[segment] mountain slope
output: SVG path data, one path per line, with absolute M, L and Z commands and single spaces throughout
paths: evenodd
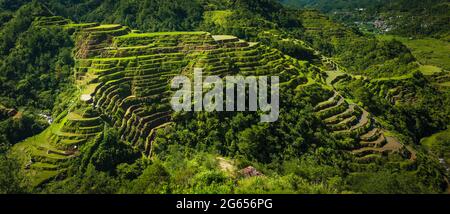
M 293 58 L 283 55 L 279 51 L 254 43 L 248 43 L 233 36 L 213 36 L 204 32 L 134 33 L 126 27 L 118 25 L 78 24 L 64 22 L 59 17 L 37 18 L 35 24 L 46 28 L 60 26 L 76 33 L 76 85 L 79 90 L 74 96 L 73 104 L 58 117 L 47 131 L 18 145 L 13 151 L 27 154 L 32 158 L 25 161 L 31 174 L 36 177 L 36 185 L 64 172 L 67 161 L 79 156 L 83 157 L 87 147 L 92 146 L 105 130 L 105 124 L 116 128 L 121 140 L 147 155 L 152 155 L 154 141 L 157 136 L 155 131 L 169 125 L 173 115 L 168 102 L 171 95 L 169 85 L 171 77 L 182 73 L 191 76 L 194 68 L 198 67 L 205 68 L 205 74 L 211 74 L 220 76 L 237 74 L 244 75 L 279 75 L 282 82 L 282 90 L 302 90 L 312 84 L 332 96 L 316 101 L 315 113 L 319 119 L 326 121 L 327 129 L 335 135 L 336 143 L 343 139 L 356 139 L 354 144 L 337 146 L 352 151 L 363 165 L 385 155 L 397 154 L 414 162 L 416 158 L 411 156 L 411 152 L 393 137 L 385 134 L 371 117 L 369 113 L 353 104 L 349 105 L 342 96 L 335 92 L 328 91 L 325 86 L 320 86 L 321 82 L 313 80 L 306 67 Z M 238 151 L 245 152 L 251 157 L 253 152 L 243 148 L 245 140 L 241 139 L 238 145 Z M 270 161 L 267 157 L 255 156 L 260 161 Z M 219 63 L 225 59 L 229 62 Z
M 49 4 L 33 17 L 22 20 L 21 13 L 14 13 L 6 23 L 19 37 L 11 36 L 11 53 L 30 53 L 24 47 L 35 47 L 31 60 L 21 65 L 31 69 L 38 65 L 51 65 L 37 70 L 24 70 L 24 74 L 38 83 L 21 85 L 35 89 L 40 93 L 47 90 L 39 84 L 57 82 L 48 89 L 55 90 L 55 98 L 49 98 L 48 106 L 52 107 L 48 128 L 13 146 L 8 152 L 8 156 L 18 159 L 22 170 L 32 182 L 31 191 L 47 193 L 341 193 L 345 192 L 366 193 L 435 193 L 444 191 L 446 172 L 437 159 L 416 143 L 423 137 L 444 129 L 450 120 L 448 91 L 438 88 L 431 78 L 438 80 L 440 76 L 426 77 L 409 65 L 417 65 L 409 50 L 399 42 L 384 42 L 334 22 L 316 11 L 288 10 L 271 1 L 242 1 L 219 3 L 215 1 L 201 1 L 191 4 L 195 8 L 198 2 L 204 10 L 200 21 L 186 27 L 178 18 L 165 22 L 146 23 L 129 17 L 127 21 L 145 31 L 121 24 L 108 24 L 109 17 L 126 22 L 123 14 L 114 12 L 127 8 L 132 11 L 135 1 L 120 1 L 120 7 L 109 1 L 95 1 L 83 17 L 98 13 L 100 22 L 78 23 L 62 16 L 56 16 L 47 10 L 58 4 Z M 207 74 L 222 76 L 235 75 L 251 76 L 276 75 L 280 77 L 280 118 L 275 123 L 260 123 L 260 112 L 195 112 L 173 113 L 169 104 L 173 92 L 169 86 L 173 76 L 183 74 L 191 77 L 195 67 L 203 68 Z M 24 90 L 2 97 L 2 104 L 12 107 L 20 94 L 27 101 Z M 38 116 L 43 101 L 38 100 L 29 104 L 19 104 L 18 107 L 31 110 Z M 150 14 L 154 19 L 172 17 L 173 13 L 165 14 L 168 10 L 184 13 L 169 5 L 161 12 Z M 223 171 L 223 159 L 230 159 L 233 167 Z M 162 1 L 146 1 L 146 6 L 167 5 Z M 181 29 L 189 31 L 149 32 L 145 30 Z M 4 61 L 2 56 L 1 64 L 13 67 L 15 60 Z M 256 168 L 258 177 L 244 172 Z M 34 34 L 33 41 L 45 41 L 41 43 L 28 41 L 26 36 Z M 16 74 L 3 68 L 0 74 Z M 6 30 L 1 34 L 4 39 L 9 37 Z M 48 38 L 44 32 L 56 32 Z M 88 1 L 74 3 L 74 8 Z M 8 76 L 3 76 L 3 80 L 14 80 Z M 56 14 L 62 14 L 66 10 L 60 9 Z M 59 55 L 60 48 L 67 51 Z
M 429 0 L 425 1 L 415 0 L 401 0 L 353 1 L 331 0 L 286 0 L 280 2 L 296 7 L 317 9 L 331 15 L 336 19 L 349 25 L 358 25 L 372 31 L 386 31 L 395 34 L 406 36 L 430 36 L 443 39 L 448 41 L 448 38 L 450 29 L 448 23 L 450 19 L 449 14 L 449 5 L 448 1 L 442 0 Z

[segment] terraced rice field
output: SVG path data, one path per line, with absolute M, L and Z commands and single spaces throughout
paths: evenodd
M 380 158 L 384 155 L 392 153 L 397 153 L 401 154 L 406 158 L 412 158 L 410 151 L 395 138 L 386 135 L 384 130 L 380 127 L 368 112 L 354 104 L 348 104 L 342 96 L 337 92 L 333 92 L 330 98 L 316 105 L 315 109 L 316 115 L 324 121 L 330 131 L 337 137 L 350 137 L 360 142 L 352 148 L 351 147 L 352 152 L 360 161 L 364 162 L 373 160 L 375 158 Z
M 131 143 L 146 153 L 150 153 L 155 130 L 171 121 L 172 111 L 169 102 L 172 92 L 169 87 L 171 79 L 177 75 L 184 74 L 191 77 L 194 68 L 204 68 L 204 75 L 213 75 L 224 76 L 228 74 L 252 75 L 256 76 L 273 74 L 280 76 L 282 81 L 292 80 L 301 77 L 298 66 L 301 66 L 295 59 L 285 56 L 278 51 L 255 43 L 249 43 L 233 36 L 227 35 L 212 35 L 206 32 L 175 32 L 137 33 L 119 25 L 101 25 L 76 30 L 83 36 L 83 41 L 77 43 L 77 84 L 81 89 L 80 99 L 84 102 L 92 105 L 101 115 L 118 129 L 122 139 Z
M 104 126 L 104 122 L 93 110 L 86 106 L 73 109 L 76 111 L 67 113 L 56 119 L 54 123 L 44 132 L 16 145 L 13 150 L 25 165 L 27 172 L 32 178 L 33 185 L 38 185 L 65 172 L 65 166 L 68 161 L 79 156 L 81 147 L 90 140 L 98 136 L 103 130 Z
M 206 32 L 173 32 L 139 33 L 119 24 L 101 25 L 96 23 L 76 24 L 58 17 L 38 18 L 34 24 L 45 27 L 60 26 L 74 33 L 76 40 L 75 57 L 76 61 L 75 74 L 75 85 L 80 89 L 69 109 L 58 117 L 46 131 L 21 143 L 14 148 L 15 152 L 21 155 L 29 174 L 35 177 L 33 182 L 37 185 L 65 172 L 65 163 L 79 156 L 82 147 L 100 135 L 103 131 L 106 123 L 117 129 L 122 139 L 141 151 L 145 155 L 151 155 L 153 141 L 157 130 L 171 123 L 173 113 L 169 102 L 173 92 L 169 86 L 173 77 L 182 74 L 192 78 L 194 68 L 204 68 L 204 75 L 280 76 L 280 87 L 293 85 L 299 90 L 309 85 L 318 83 L 317 78 L 305 73 L 307 65 L 276 50 L 257 43 L 250 43 L 230 35 L 212 35 Z M 408 158 L 409 151 L 393 137 L 386 136 L 384 131 L 376 123 L 369 113 L 354 104 L 349 104 L 339 93 L 334 92 L 330 97 L 317 105 L 315 109 L 318 118 L 322 119 L 332 133 L 338 137 L 348 137 L 359 140 L 360 144 L 349 149 L 364 162 L 393 152 L 401 153 Z M 327 83 L 333 84 L 350 77 L 339 71 L 336 75 L 328 74 Z
M 370 113 L 353 103 L 349 104 L 337 91 L 333 90 L 332 95 L 326 100 L 317 104 L 315 108 L 316 114 L 327 126 L 330 131 L 338 138 L 350 138 L 354 139 L 359 143 L 350 149 L 360 162 L 368 162 L 393 153 L 399 154 L 406 159 L 414 160 L 416 152 L 411 148 L 405 146 L 394 137 L 390 136 L 375 120 Z M 353 79 L 365 79 L 371 93 L 378 93 L 383 96 L 393 104 L 402 101 L 402 102 L 414 100 L 414 90 L 402 86 L 401 84 L 396 87 L 386 87 L 386 83 L 392 83 L 392 86 L 396 85 L 401 81 L 403 77 L 399 79 L 378 79 L 370 80 L 366 77 L 349 75 L 338 69 L 339 66 L 330 59 L 322 59 L 325 68 L 329 69 L 325 71 L 326 77 L 322 81 L 326 84 L 334 88 L 335 85 L 342 84 Z

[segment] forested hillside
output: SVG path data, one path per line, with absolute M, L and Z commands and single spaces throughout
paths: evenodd
M 445 49 L 429 59 L 422 59 L 421 47 L 384 35 L 370 34 L 312 9 L 294 9 L 272 0 L 196 0 L 192 1 L 132 0 L 38 0 L 0 0 L 0 193 L 315 193 L 445 193 L 448 186 L 448 127 L 450 123 L 450 75 L 445 65 Z M 170 89 L 170 80 L 181 73 L 191 77 L 197 67 L 204 68 L 205 75 L 280 76 L 280 114 L 278 122 L 259 123 L 260 112 L 173 112 L 169 102 L 174 91 Z M 320 1 L 299 1 L 301 5 L 320 9 L 324 12 L 360 7 L 393 10 L 403 3 L 387 5 L 359 1 L 357 5 L 333 4 L 333 8 L 322 8 Z M 449 30 L 440 17 L 435 20 L 435 30 L 417 33 L 442 39 Z M 433 8 L 446 3 L 432 1 L 426 7 Z M 420 8 L 412 4 L 408 9 Z M 283 2 L 292 5 L 295 1 Z
M 307 8 L 316 9 L 329 14 L 335 19 L 350 25 L 355 25 L 370 31 L 381 32 L 387 32 L 403 36 L 412 37 L 410 36 L 419 37 L 430 36 L 449 40 L 449 28 L 450 16 L 449 12 L 450 8 L 449 2 L 445 0 L 378 0 L 374 1 L 366 0 L 356 0 L 352 1 L 336 0 L 282 0 L 283 3 L 290 6 L 300 8 Z

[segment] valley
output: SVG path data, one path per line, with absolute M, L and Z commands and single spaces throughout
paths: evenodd
M 311 8 L 293 9 L 274 1 L 233 1 L 197 0 L 190 3 L 176 1 L 171 4 L 149 0 L 139 4 L 133 1 L 122 0 L 109 6 L 104 2 L 72 2 L 63 8 L 58 0 L 52 3 L 31 1 L 19 6 L 2 7 L 0 38 L 0 89 L 0 170 L 0 184 L 12 187 L 0 192 L 101 194 L 108 193 L 168 194 L 264 194 L 283 193 L 306 194 L 341 193 L 446 193 L 448 185 L 448 127 L 450 123 L 449 58 L 449 44 L 443 38 L 413 37 L 362 32 Z M 236 111 L 174 111 L 170 101 L 178 89 L 171 88 L 172 78 L 182 75 L 194 82 L 195 71 L 202 68 L 203 76 L 232 77 L 260 77 L 275 76 L 279 78 L 279 113 L 276 121 L 260 122 L 265 113 L 260 109 L 253 111 L 250 106 Z M 159 12 L 149 11 L 156 4 Z

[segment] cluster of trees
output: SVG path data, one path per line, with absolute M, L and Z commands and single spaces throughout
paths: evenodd
M 292 35 L 297 35 L 301 33 L 302 29 L 301 22 L 295 12 L 287 9 L 275 1 L 271 0 L 261 0 L 257 1 L 245 0 L 237 0 L 222 4 L 221 3 L 220 11 L 205 11 L 204 19 L 198 29 L 210 32 L 216 34 L 228 34 L 252 41 L 259 40 L 260 33 L 272 30 L 277 29 L 289 32 Z M 214 21 L 210 16 L 212 14 L 217 14 Z
M 114 23 L 119 23 L 137 29 L 148 31 L 176 31 L 191 30 L 197 26 L 202 19 L 204 0 L 187 1 L 179 0 L 170 1 L 158 0 L 118 0 L 120 1 L 112 0 L 99 1 L 97 0 L 50 0 L 44 1 L 38 0 L 34 0 L 44 5 L 49 9 L 57 14 L 79 22 L 91 22 Z M 31 0 L 23 0 L 19 1 L 13 0 L 2 0 L 0 6 L 6 10 L 15 10 L 19 6 L 33 1 Z
M 374 38 L 357 38 L 353 40 L 347 40 L 342 43 L 339 43 L 337 47 L 336 54 L 339 59 L 339 62 L 351 72 L 357 74 L 361 74 L 372 77 L 384 77 L 399 76 L 411 73 L 411 72 L 417 68 L 416 60 L 409 49 L 400 42 L 395 40 L 385 41 L 381 41 Z
M 54 0 L 44 1 L 34 0 L 39 2 L 47 8 L 59 15 L 66 17 L 78 22 L 86 22 L 119 23 L 137 29 L 148 31 L 182 31 L 201 30 L 204 19 L 205 12 L 208 10 L 231 10 L 234 12 L 230 19 L 231 26 L 225 26 L 229 30 L 234 29 L 235 35 L 240 36 L 242 35 L 242 28 L 266 26 L 265 29 L 274 27 L 273 25 L 284 28 L 289 28 L 294 29 L 300 26 L 299 20 L 295 16 L 295 14 L 284 8 L 281 4 L 274 0 L 231 0 L 227 1 L 207 0 L 199 0 L 189 1 L 177 0 L 173 1 L 155 0 L 146 0 L 142 1 L 132 0 L 121 0 L 117 1 L 109 0 L 102 1 L 92 0 L 84 0 L 80 1 L 68 0 Z M 19 1 L 7 0 L 0 2 L 0 11 L 4 11 L 7 17 L 8 12 L 17 10 L 19 6 L 24 5 L 32 0 L 23 0 Z M 240 28 L 241 33 L 237 33 Z
M 0 194 L 16 194 L 25 193 L 29 191 L 27 187 L 27 181 L 25 177 L 20 170 L 21 168 L 19 163 L 16 159 L 8 157 L 4 154 L 0 154 Z
M 269 163 L 275 160 L 292 158 L 300 156 L 309 150 L 324 144 L 330 145 L 339 142 L 332 137 L 327 133 L 320 120 L 315 117 L 313 113 L 313 108 L 311 104 L 311 99 L 322 100 L 314 97 L 324 96 L 317 85 L 312 91 L 318 95 L 309 92 L 297 93 L 291 89 L 287 89 L 280 93 L 282 101 L 279 120 L 275 123 L 258 123 L 260 116 L 256 113 L 208 113 L 204 112 L 196 113 L 187 113 L 184 115 L 179 115 L 176 120 L 177 124 L 173 129 L 167 129 L 160 137 L 155 145 L 155 151 L 161 150 L 165 151 L 167 146 L 174 144 L 180 144 L 200 150 L 205 150 L 215 152 L 227 156 L 242 156 L 249 160 L 265 163 Z M 339 148 L 339 145 L 335 145 L 335 148 Z
M 2 102 L 9 107 L 13 107 L 26 106 L 40 109 L 51 110 L 58 92 L 63 90 L 63 85 L 69 82 L 71 68 L 74 63 L 71 54 L 73 43 L 71 38 L 63 29 L 55 28 L 43 28 L 31 25 L 35 15 L 45 13 L 45 10 L 35 4 L 31 4 L 23 7 L 16 12 L 14 17 L 3 26 L 0 32 L 0 45 L 1 49 L 0 56 L 0 95 Z
M 9 148 L 13 145 L 27 138 L 38 134 L 44 130 L 48 125 L 47 121 L 44 120 L 40 117 L 28 111 L 23 112 L 19 112 L 17 116 L 9 118 L 4 120 L 0 120 L 0 154 L 6 153 Z
M 71 38 L 63 29 L 55 28 L 41 28 L 32 24 L 35 17 L 50 14 L 41 4 L 33 3 L 25 5 L 16 11 L 10 12 L 24 2 L 16 1 L 12 2 L 6 1 L 0 1 L 0 14 L 6 18 L 1 20 L 0 39 L 0 102 L 9 108 L 17 109 L 18 113 L 15 117 L 1 118 L 0 123 L 0 149 L 2 153 L 10 146 L 42 131 L 49 124 L 38 115 L 43 112 L 50 113 L 54 109 L 56 97 L 70 85 L 71 69 L 73 65 L 72 52 L 73 43 Z

